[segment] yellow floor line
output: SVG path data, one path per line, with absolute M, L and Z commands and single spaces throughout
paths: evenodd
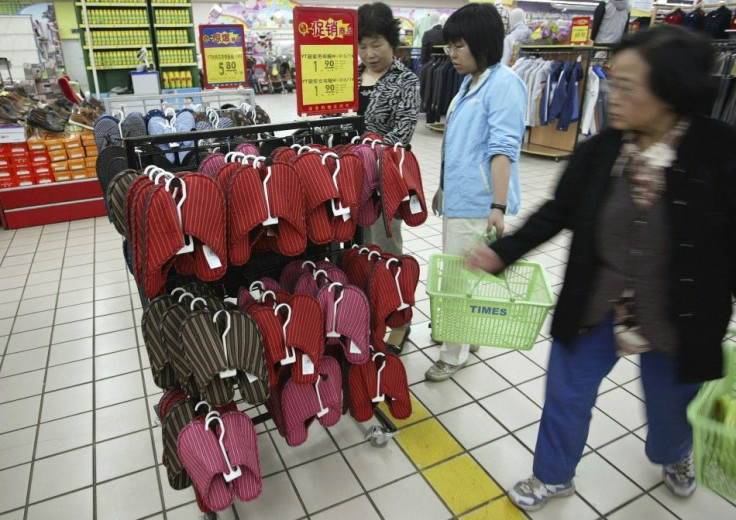
M 395 439 L 407 455 L 420 470 L 438 495 L 452 512 L 454 517 L 470 520 L 492 519 L 497 520 L 515 520 L 527 517 L 510 503 L 502 490 L 481 466 L 464 449 L 445 428 L 412 394 L 412 415 L 405 420 L 392 420 L 398 429 Z M 389 416 L 388 409 L 382 404 Z
M 413 394 L 410 394 L 410 396 L 412 407 L 412 414 L 406 419 L 401 420 L 392 418 L 388 406 L 383 402 L 379 404 L 379 408 L 389 417 L 391 417 L 394 425 L 399 429 L 409 425 L 414 424 L 432 416 L 429 411 L 415 398 Z
M 420 470 L 455 456 L 462 453 L 463 449 L 436 419 L 429 419 L 401 429 L 395 438 L 410 458 Z
M 448 461 L 441 463 L 423 471 L 426 478 L 435 490 L 443 499 L 456 517 L 495 498 L 502 496 L 503 492 L 485 472 L 479 464 L 467 454 L 463 454 Z

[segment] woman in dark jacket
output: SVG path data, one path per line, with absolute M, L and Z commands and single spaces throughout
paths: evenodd
M 648 420 L 646 454 L 652 462 L 663 465 L 663 478 L 668 489 L 678 496 L 690 496 L 695 489 L 692 450 L 692 432 L 686 418 L 686 408 L 703 381 L 723 376 L 721 344 L 733 309 L 731 296 L 736 296 L 736 129 L 700 115 L 712 100 L 709 75 L 713 54 L 707 40 L 680 27 L 662 25 L 627 38 L 615 49 L 609 92 L 610 128 L 579 146 L 564 173 L 554 196 L 518 232 L 490 246 L 473 249 L 467 265 L 496 273 L 565 228 L 574 231 L 565 277 L 552 325 L 553 342 L 548 369 L 545 403 L 538 435 L 532 476 L 513 487 L 508 498 L 525 510 L 539 510 L 549 498 L 572 495 L 575 489 L 573 478 L 585 444 L 599 384 L 622 355 L 639 354 Z

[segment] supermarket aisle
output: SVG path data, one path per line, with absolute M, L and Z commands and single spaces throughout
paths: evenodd
M 199 513 L 191 490 L 171 491 L 161 464 L 160 430 L 151 410 L 161 395 L 149 376 L 147 355 L 138 331 L 141 311 L 136 289 L 122 259 L 119 236 L 105 218 L 11 231 L 0 231 L 0 482 L 0 520 L 33 519 L 196 519 Z M 373 519 L 526 518 L 505 499 L 504 491 L 530 471 L 533 446 L 540 416 L 549 343 L 545 328 L 533 350 L 524 353 L 483 347 L 452 380 L 441 384 L 423 382 L 423 374 L 438 354 L 428 332 L 429 301 L 420 282 L 411 340 L 403 354 L 416 411 L 385 449 L 374 448 L 364 439 L 367 427 L 345 417 L 329 431 L 313 425 L 306 445 L 289 448 L 270 423 L 258 428 L 264 491 L 260 498 L 219 515 L 223 519 Z M 637 365 L 623 358 L 602 385 L 585 454 L 578 470 L 578 493 L 572 498 L 552 502 L 532 519 L 722 519 L 736 516 L 736 506 L 702 488 L 689 500 L 674 499 L 660 482 L 660 469 L 645 461 L 643 439 L 646 429 Z M 524 217 L 549 195 L 561 166 L 551 161 L 522 157 Z M 440 136 L 419 125 L 413 143 L 430 197 L 438 185 Z M 425 281 L 427 260 L 440 244 L 440 220 L 432 216 L 424 226 L 405 230 L 405 246 L 423 264 L 420 280 Z M 569 239 L 561 234 L 526 259 L 544 264 L 555 291 L 559 291 Z M 293 95 L 258 98 L 276 122 L 293 117 Z M 520 220 L 510 219 L 509 228 Z

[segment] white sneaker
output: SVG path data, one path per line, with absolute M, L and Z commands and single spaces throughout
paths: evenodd
M 575 493 L 575 486 L 573 480 L 563 484 L 557 485 L 548 485 L 543 483 L 534 476 L 528 478 L 517 483 L 508 493 L 509 499 L 518 507 L 527 511 L 535 511 L 541 509 L 550 498 L 563 497 L 569 496 Z
M 688 497 L 692 495 L 697 487 L 695 474 L 693 454 L 691 453 L 683 460 L 673 464 L 668 464 L 663 466 L 663 479 L 666 486 L 672 493 L 680 497 Z
M 438 360 L 426 371 L 425 376 L 427 380 L 435 382 L 441 382 L 450 378 L 467 363 L 464 363 L 457 365 L 450 364 L 440 360 Z

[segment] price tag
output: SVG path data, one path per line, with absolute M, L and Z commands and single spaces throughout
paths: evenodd
M 349 353 L 354 354 L 361 354 L 361 350 L 353 340 L 350 341 Z
M 252 384 L 253 383 L 259 379 L 258 377 L 248 372 L 244 372 L 247 378 L 248 382 Z
M 421 213 L 422 210 L 420 201 L 417 195 L 412 195 L 410 198 L 409 207 L 410 205 L 410 210 L 411 214 L 416 214 Z
M 302 374 L 306 376 L 306 375 L 310 375 L 314 374 L 315 370 L 315 366 L 310 357 L 306 354 L 302 354 Z
M 244 27 L 240 25 L 200 25 L 200 44 L 206 88 L 235 88 L 241 86 L 247 86 L 247 77 Z
M 294 10 L 294 21 L 295 53 L 299 58 L 297 74 L 298 113 L 309 115 L 342 113 L 351 110 L 357 111 L 358 105 L 357 82 L 357 11 L 353 9 L 308 7 L 298 6 Z
M 216 269 L 222 267 L 222 263 L 217 255 L 210 247 L 203 243 L 202 249 L 205 256 L 206 261 L 211 269 Z

